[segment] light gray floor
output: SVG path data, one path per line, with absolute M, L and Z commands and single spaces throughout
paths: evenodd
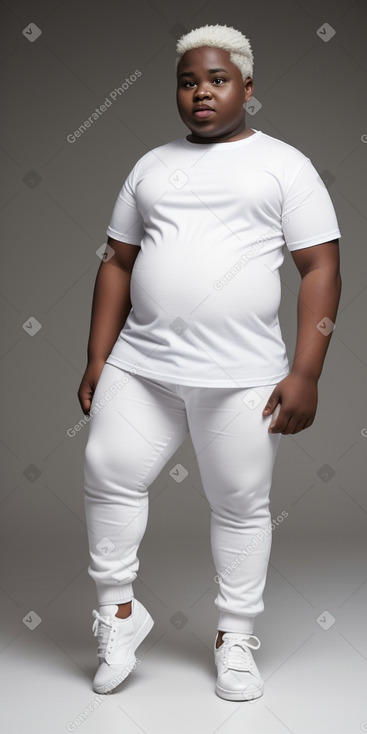
M 96 640 L 93 636 L 91 610 L 95 606 L 94 587 L 84 568 L 75 569 L 76 577 L 52 602 L 44 605 L 40 624 L 32 630 L 19 618 L 19 610 L 6 593 L 1 594 L 2 624 L 1 678 L 2 726 L 4 732 L 22 731 L 28 734 L 59 734 L 72 731 L 94 734 L 110 731 L 137 734 L 161 734 L 174 731 L 178 734 L 199 731 L 203 734 L 249 732 L 259 734 L 321 734 L 352 734 L 367 730 L 366 685 L 367 672 L 366 597 L 366 579 L 364 547 L 356 538 L 334 544 L 273 533 L 273 548 L 264 598 L 265 612 L 257 618 L 255 632 L 263 644 L 254 655 L 265 682 L 265 696 L 254 702 L 226 702 L 214 694 L 215 674 L 213 648 L 217 617 L 213 601 L 217 591 L 206 537 L 184 548 L 168 537 L 166 547 L 148 531 L 141 546 L 141 576 L 135 583 L 135 596 L 147 606 L 155 621 L 154 627 L 136 653 L 143 662 L 114 693 L 104 698 L 93 693 L 91 683 L 97 665 Z M 178 611 L 184 621 L 180 629 L 174 616 Z M 328 627 L 331 616 L 336 620 Z

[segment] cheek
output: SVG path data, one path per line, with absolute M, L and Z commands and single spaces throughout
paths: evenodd
M 186 113 L 190 111 L 191 105 L 191 103 L 187 96 L 183 95 L 177 97 L 177 102 L 178 106 L 181 111 Z
M 228 92 L 222 95 L 220 101 L 220 108 L 221 114 L 228 116 L 235 114 L 238 110 L 241 105 L 239 98 L 233 95 L 233 90 L 231 91 L 228 90 Z

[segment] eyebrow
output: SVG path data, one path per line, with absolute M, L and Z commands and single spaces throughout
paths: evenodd
M 212 68 L 214 69 L 209 69 L 207 70 L 210 74 L 219 72 L 223 72 L 228 73 L 224 68 Z M 183 72 L 179 75 L 178 79 L 182 79 L 180 78 L 184 76 L 188 76 L 190 77 L 194 76 L 194 72 Z

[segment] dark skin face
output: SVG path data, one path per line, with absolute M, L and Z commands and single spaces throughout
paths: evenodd
M 243 81 L 239 68 L 231 62 L 229 52 L 218 48 L 204 46 L 187 52 L 182 56 L 177 69 L 177 84 L 176 99 L 180 117 L 192 133 L 186 137 L 188 141 L 195 143 L 205 143 L 228 142 L 242 139 L 254 134 L 252 128 L 246 128 L 244 103 L 250 99 L 253 93 L 253 80 L 249 76 Z M 207 104 L 214 110 L 208 117 L 200 118 L 194 114 L 193 108 L 199 104 Z M 210 72 L 220 67 L 221 71 Z M 180 76 L 185 73 L 190 73 L 190 75 Z

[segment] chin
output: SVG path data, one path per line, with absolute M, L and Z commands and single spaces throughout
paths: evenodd
M 214 137 L 219 134 L 213 129 L 209 129 L 211 130 L 200 128 L 202 129 L 194 130 L 190 129 L 191 134 L 196 135 L 200 137 L 205 137 L 207 136 Z

